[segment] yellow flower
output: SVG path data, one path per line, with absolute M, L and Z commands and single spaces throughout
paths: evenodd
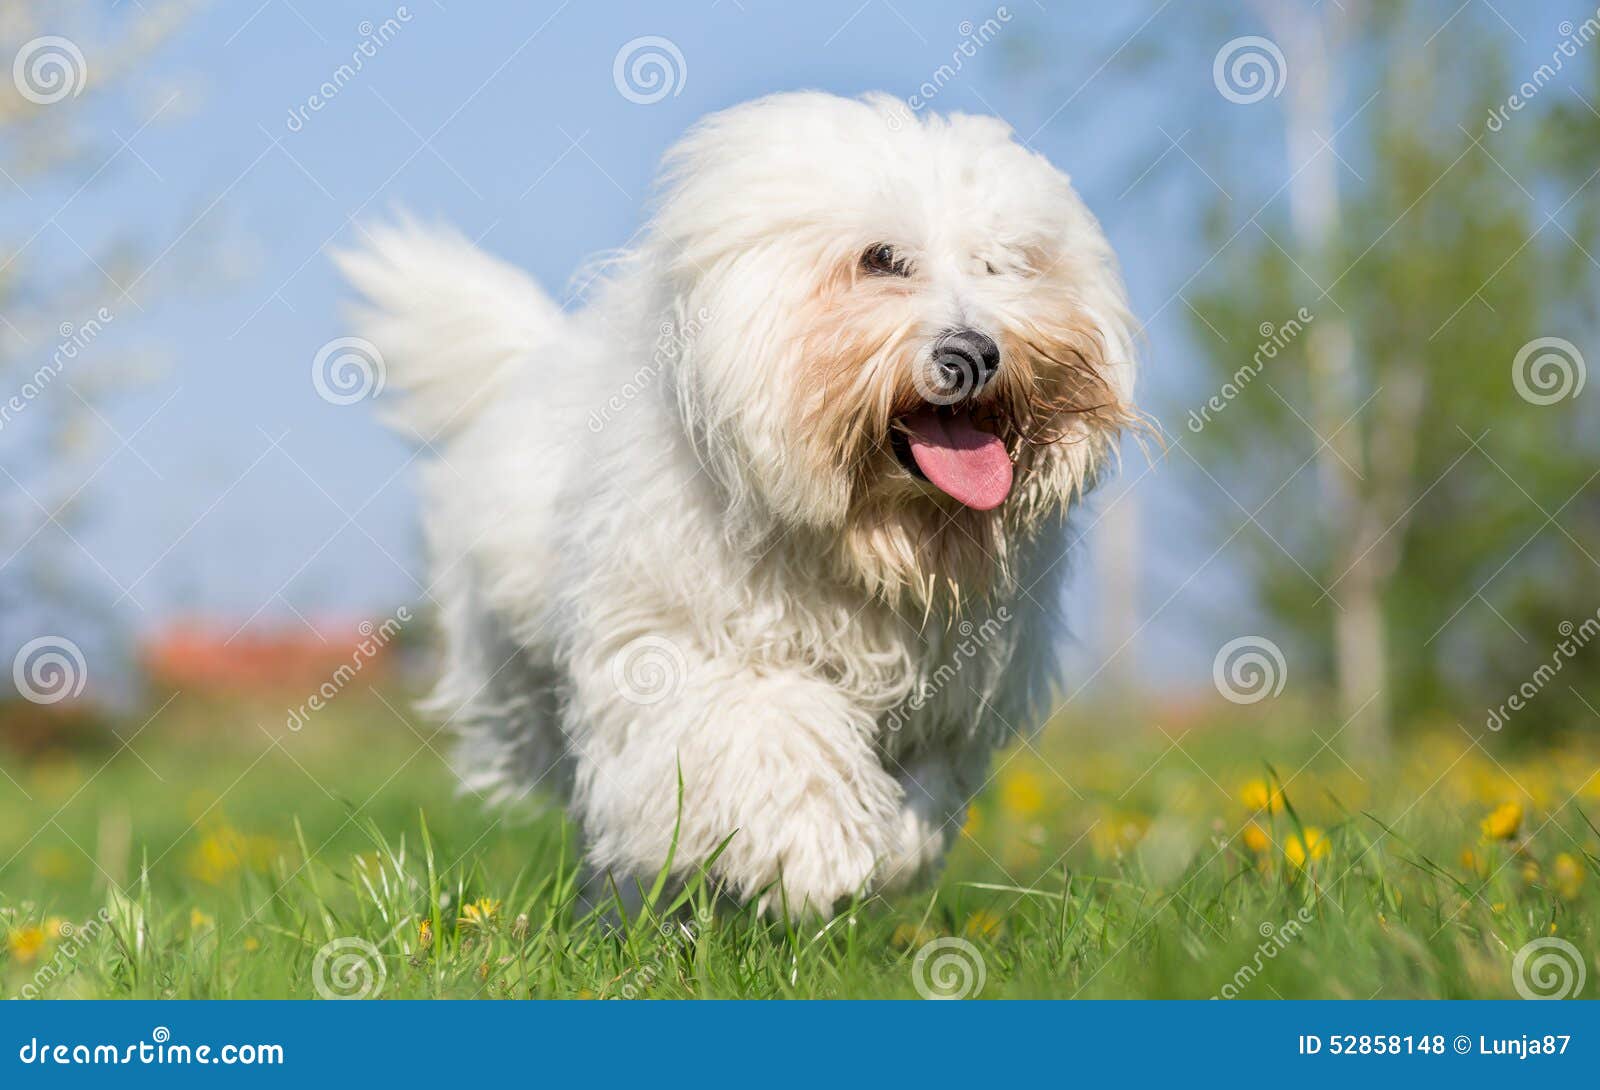
M 1483 862 L 1475 851 L 1469 847 L 1461 851 L 1460 862 L 1463 868 L 1475 874 L 1484 874 Z
M 232 877 L 243 868 L 259 871 L 266 871 L 277 853 L 277 845 L 270 837 L 243 834 L 229 825 L 222 825 L 208 832 L 190 852 L 187 861 L 187 868 L 191 876 L 209 884 L 218 885 Z
M 47 879 L 60 880 L 71 877 L 77 870 L 77 860 L 63 849 L 55 847 L 41 849 L 32 859 L 32 866 L 36 873 Z
M 7 943 L 11 956 L 21 964 L 31 964 L 46 945 L 47 938 L 45 930 L 37 926 L 29 926 L 12 930 L 8 935 Z
M 1002 919 L 998 916 L 985 910 L 979 910 L 971 915 L 964 925 L 963 933 L 970 938 L 994 939 L 1002 933 L 1004 926 Z
M 1043 807 L 1045 800 L 1043 786 L 1037 774 L 1025 768 L 1017 768 L 1005 776 L 1000 787 L 1000 800 L 1003 809 L 1013 815 L 1026 818 L 1037 814 Z
M 243 948 L 248 952 L 254 952 L 260 949 L 260 940 L 253 936 L 245 937 Z
M 1267 852 L 1271 847 L 1271 838 L 1259 824 L 1252 822 L 1245 827 L 1241 837 L 1243 844 L 1252 852 L 1259 855 Z
M 1515 801 L 1509 801 L 1500 804 L 1481 821 L 1480 826 L 1484 840 L 1510 840 L 1516 836 L 1520 828 L 1523 816 L 1523 810 L 1521 804 Z
M 1266 781 L 1254 780 L 1243 785 L 1240 791 L 1240 800 L 1248 809 L 1254 812 L 1264 811 L 1270 814 L 1280 811 L 1283 805 L 1283 792 L 1281 788 L 1270 788 Z
M 419 923 L 417 940 L 419 951 L 430 950 L 433 944 L 433 933 L 430 918 L 425 918 Z
M 891 938 L 891 942 L 896 948 L 904 950 L 925 945 L 938 937 L 938 933 L 930 929 L 909 923 L 903 923 L 896 926 Z
M 961 833 L 972 840 L 977 838 L 983 826 L 983 816 L 979 807 L 975 803 L 969 807 Z
M 1330 847 L 1329 842 L 1321 829 L 1309 826 L 1304 829 L 1303 840 L 1300 834 L 1291 834 L 1284 843 L 1284 854 L 1289 863 L 1296 868 L 1303 868 L 1308 860 L 1313 863 L 1327 857 Z
M 462 906 L 461 917 L 459 922 L 463 926 L 486 930 L 491 930 L 500 910 L 500 901 L 488 898 L 481 898 L 476 901 L 467 903 Z
M 44 928 L 47 938 L 55 940 L 69 937 L 73 931 L 73 924 L 59 917 L 48 917 L 44 923 Z
M 1559 853 L 1553 861 L 1551 868 L 1551 876 L 1554 887 L 1559 896 L 1566 900 L 1573 900 L 1577 899 L 1585 877 L 1585 871 L 1577 859 L 1569 853 Z
M 191 932 L 201 932 L 210 930 L 215 927 L 215 919 L 196 907 L 192 907 L 190 915 L 190 926 Z
M 1090 831 L 1089 839 L 1094 852 L 1100 858 L 1121 858 L 1125 852 L 1130 851 L 1142 840 L 1150 825 L 1150 818 L 1146 815 L 1135 813 L 1109 813 L 1098 819 Z

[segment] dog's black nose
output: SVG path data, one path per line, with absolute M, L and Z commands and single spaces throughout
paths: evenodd
M 992 377 L 998 369 L 1000 360 L 999 348 L 992 338 L 974 329 L 960 329 L 943 333 L 933 345 L 932 352 L 935 373 L 941 386 L 965 396 L 976 394 Z

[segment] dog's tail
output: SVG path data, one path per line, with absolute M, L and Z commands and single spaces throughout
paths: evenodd
M 404 220 L 367 231 L 368 245 L 332 254 L 335 264 L 366 300 L 349 308 L 358 332 L 377 349 L 379 376 L 389 394 L 379 399 L 380 414 L 397 432 L 424 443 L 450 437 L 483 405 L 491 403 L 538 344 L 547 342 L 564 317 L 554 302 L 522 270 L 488 255 L 456 232 Z

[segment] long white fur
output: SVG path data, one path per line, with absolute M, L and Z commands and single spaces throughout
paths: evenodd
M 1093 476 L 1089 450 L 1063 453 L 1053 519 L 1007 545 L 1007 577 L 983 599 L 927 603 L 866 589 L 829 554 L 842 487 L 789 455 L 791 315 L 838 247 L 906 236 L 963 258 L 941 263 L 923 305 L 928 329 L 1004 316 L 1003 284 L 980 284 L 968 256 L 1049 243 L 1049 261 L 1066 263 L 1108 352 L 1108 382 L 1126 396 L 1133 366 L 1122 293 L 1105 240 L 1062 176 L 992 119 L 913 117 L 890 99 L 856 101 L 805 92 L 763 99 L 708 118 L 673 152 L 653 223 L 583 310 L 563 314 L 526 276 L 455 237 L 407 223 L 377 232 L 371 246 L 340 261 L 369 304 L 358 313 L 361 332 L 382 349 L 396 427 L 436 446 L 423 478 L 425 521 L 448 658 L 431 705 L 458 730 L 464 784 L 501 802 L 541 789 L 565 800 L 583 832 L 588 863 L 625 887 L 654 875 L 668 857 L 683 789 L 674 868 L 680 876 L 705 863 L 731 834 L 713 874 L 734 895 L 776 901 L 778 876 L 789 907 L 825 911 L 848 895 L 925 880 L 943 858 L 999 745 L 1037 722 L 1058 662 L 1057 616 L 1067 507 Z

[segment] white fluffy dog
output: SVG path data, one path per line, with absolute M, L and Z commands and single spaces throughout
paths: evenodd
M 1038 721 L 1060 653 L 1056 616 L 1067 513 L 1105 463 L 1131 410 L 1133 359 L 1125 300 L 1108 243 L 1064 176 L 992 118 L 913 116 L 897 100 L 794 93 L 765 98 L 706 118 L 668 154 L 655 217 L 578 312 L 563 312 L 526 276 L 453 235 L 402 223 L 339 261 L 364 296 L 360 329 L 381 351 L 390 390 L 389 419 L 436 454 L 425 472 L 426 526 L 449 655 L 432 703 L 458 730 L 466 786 L 500 800 L 545 787 L 565 799 L 584 836 L 588 865 L 625 889 L 671 865 L 678 878 L 704 867 L 729 895 L 823 913 L 846 897 L 926 879 L 962 825 L 969 798 L 984 785 L 992 751 Z

